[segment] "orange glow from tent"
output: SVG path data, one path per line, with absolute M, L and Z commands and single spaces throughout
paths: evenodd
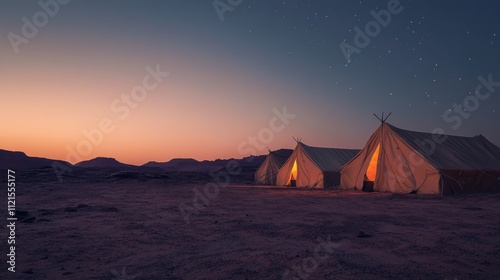
M 379 156 L 380 149 L 380 145 L 379 143 L 370 161 L 366 174 L 367 179 L 370 181 L 375 181 L 376 177 L 377 168 Z
M 291 171 L 291 175 L 290 180 L 293 180 L 291 179 L 296 180 L 297 178 L 297 161 L 295 160 Z

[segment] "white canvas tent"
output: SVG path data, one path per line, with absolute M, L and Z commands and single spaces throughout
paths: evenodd
M 398 193 L 414 193 L 444 195 L 460 192 L 476 192 L 500 190 L 500 149 L 481 135 L 470 137 L 465 137 L 435 134 L 404 130 L 383 122 L 381 126 L 375 131 L 359 154 L 355 157 L 341 169 L 341 189 L 362 189 L 365 182 L 373 182 L 373 189 L 376 191 Z
M 277 177 L 277 185 L 288 186 L 295 184 L 297 187 L 324 188 L 334 188 L 340 184 L 340 175 L 339 171 L 341 167 L 356 155 L 361 150 L 349 149 L 323 148 L 307 146 L 299 141 L 292 154 L 279 171 Z
M 278 171 L 283 165 L 293 152 L 293 150 L 289 149 L 283 149 L 276 151 L 270 151 L 265 160 L 257 170 L 255 174 L 255 183 L 258 185 L 276 185 L 276 179 Z

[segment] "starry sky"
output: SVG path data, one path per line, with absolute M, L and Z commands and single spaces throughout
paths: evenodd
M 70 1 L 65 4 L 53 0 L 29 1 L 8 1 L 0 2 L 0 52 L 1 98 L 0 149 L 25 151 L 28 155 L 68 160 L 74 163 L 99 156 L 114 157 L 125 163 L 143 164 L 151 160 L 164 161 L 178 157 L 202 159 L 228 158 L 267 153 L 267 149 L 294 148 L 293 136 L 312 146 L 361 148 L 380 123 L 372 114 L 392 113 L 387 122 L 405 129 L 430 132 L 438 127 L 448 134 L 470 136 L 481 134 L 500 146 L 500 55 L 500 2 L 491 0 L 481 1 L 392 0 L 388 1 L 268 1 L 232 0 Z M 169 74 L 131 106 L 121 98 L 143 84 L 148 67 Z M 269 132 L 270 122 L 285 107 L 289 114 L 296 115 L 284 128 L 266 135 L 266 143 L 251 147 L 249 139 Z M 347 57 L 341 45 L 350 47 Z

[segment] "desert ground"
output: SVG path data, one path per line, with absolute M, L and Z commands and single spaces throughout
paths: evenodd
M 194 175 L 183 180 L 172 175 L 142 175 L 125 173 L 73 175 L 62 182 L 54 181 L 49 169 L 42 172 L 19 172 L 16 190 L 17 208 L 25 222 L 18 222 L 16 229 L 16 273 L 7 272 L 5 261 L 0 278 L 5 279 L 442 279 L 500 279 L 500 194 L 488 194 L 442 197 L 416 195 L 292 189 L 229 184 L 220 188 L 218 194 L 206 199 L 205 204 L 198 213 L 192 213 L 187 224 L 178 207 L 182 204 L 192 207 L 196 190 L 203 192 L 206 178 L 197 179 Z M 2 241 L 2 260 L 5 260 L 6 243 Z M 0 238 L 5 241 L 8 233 L 3 229 Z

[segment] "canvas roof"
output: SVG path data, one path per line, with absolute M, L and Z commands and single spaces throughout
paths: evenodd
M 338 172 L 342 166 L 343 166 L 355 156 L 361 150 L 355 149 L 346 149 L 330 148 L 314 147 L 308 146 L 302 143 L 299 143 L 307 154 L 316 165 L 323 171 L 333 171 Z
M 433 164 L 437 169 L 464 170 L 500 170 L 500 148 L 487 140 L 484 136 L 480 135 L 471 137 L 445 135 L 446 140 L 441 142 L 438 140 L 444 136 L 429 133 L 418 132 L 401 129 L 391 125 L 387 124 L 395 133 L 409 144 L 413 148 Z M 432 145 L 436 146 L 432 150 Z

